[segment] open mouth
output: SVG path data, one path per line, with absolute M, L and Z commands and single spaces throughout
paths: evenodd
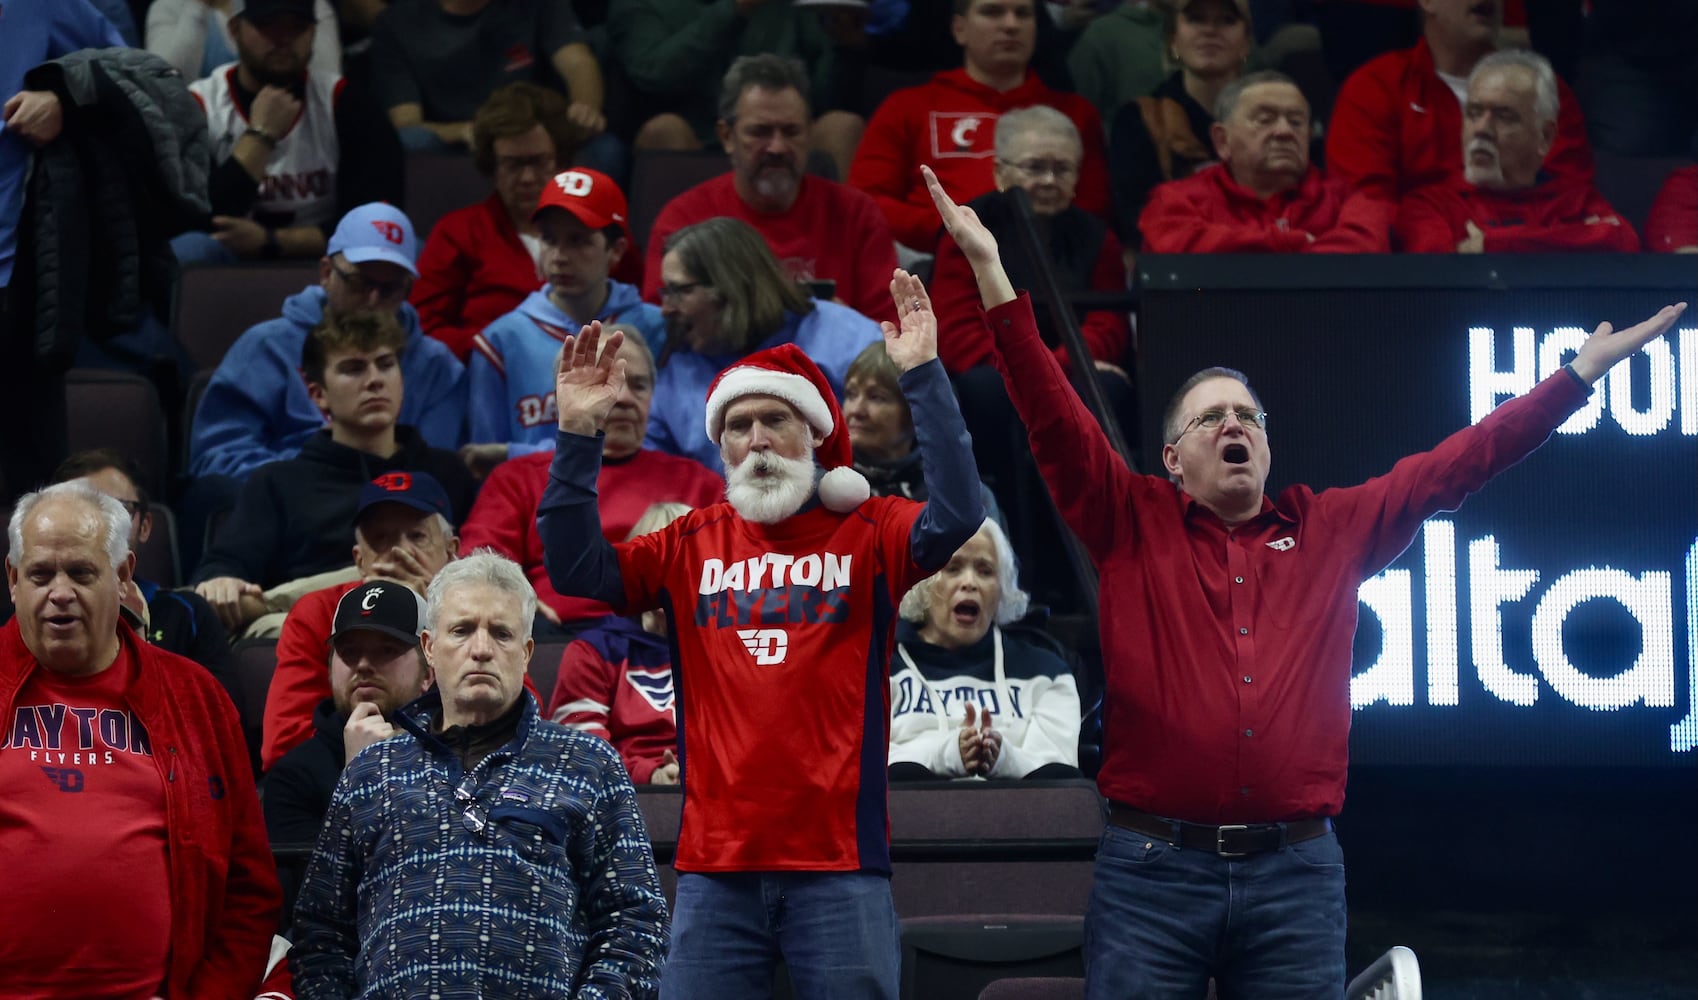
M 969 626 L 977 622 L 981 612 L 981 606 L 978 601 L 971 599 L 965 599 L 955 603 L 951 608 L 951 616 L 956 625 Z
M 69 628 L 75 626 L 79 620 L 75 616 L 65 615 L 48 616 L 45 620 L 48 625 L 55 628 Z
M 1228 444 L 1222 451 L 1222 458 L 1226 463 L 1238 465 L 1247 464 L 1250 457 L 1248 449 L 1244 444 Z

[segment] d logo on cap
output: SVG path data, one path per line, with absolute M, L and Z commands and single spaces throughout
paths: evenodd
M 410 474 L 403 472 L 393 472 L 381 475 L 373 480 L 372 484 L 390 492 L 404 492 L 412 488 L 412 478 Z
M 371 220 L 371 226 L 388 242 L 395 245 L 400 245 L 403 241 L 404 234 L 401 226 L 393 222 L 382 220 Z
M 593 178 L 584 173 L 576 171 L 568 171 L 559 174 L 554 178 L 555 182 L 566 195 L 574 197 L 587 197 L 591 191 L 594 183 Z

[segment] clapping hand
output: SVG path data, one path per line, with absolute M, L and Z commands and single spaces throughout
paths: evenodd
M 600 430 L 625 385 L 626 363 L 617 357 L 624 340 L 624 332 L 614 331 L 602 346 L 602 327 L 599 320 L 584 326 L 577 337 L 568 337 L 560 353 L 556 374 L 556 401 L 559 430 L 591 436 Z
M 1001 734 L 990 726 L 991 713 L 987 711 L 975 712 L 975 706 L 969 703 L 966 707 L 966 713 L 958 738 L 962 760 L 968 775 L 990 776 L 999 757 L 1002 738 Z

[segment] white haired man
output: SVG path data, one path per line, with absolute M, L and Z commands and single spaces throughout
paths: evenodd
M 195 663 L 144 641 L 118 619 L 122 591 L 132 578 L 131 519 L 118 501 L 78 479 L 23 496 L 10 520 L 7 577 L 17 613 L 0 632 L 0 857 L 8 858 L 0 882 L 0 979 L 8 995 L 51 997 L 251 997 L 259 985 L 282 900 L 235 709 L 218 681 Z
M 1483 57 L 1469 76 L 1462 123 L 1463 171 L 1461 177 L 1418 189 L 1402 199 L 1396 230 L 1402 250 L 1423 253 L 1636 252 L 1641 248 L 1635 229 L 1619 215 L 1587 179 L 1550 175 L 1544 168 L 1557 138 L 1560 95 L 1554 70 L 1544 56 L 1522 51 L 1502 51 Z
M 547 569 L 558 591 L 603 599 L 626 615 L 663 607 L 673 628 L 680 761 L 685 794 L 672 947 L 662 981 L 663 997 L 712 1000 L 765 994 L 781 956 L 800 995 L 898 996 L 899 934 L 890 892 L 886 800 L 889 655 L 896 606 L 913 582 L 939 569 L 985 517 L 970 444 L 936 350 L 936 326 L 922 282 L 898 269 L 890 285 L 902 326 L 882 324 L 888 354 L 900 367 L 930 491 L 928 503 L 869 495 L 867 480 L 851 468 L 849 435 L 826 377 L 801 349 L 788 343 L 749 355 L 715 379 L 707 395 L 706 427 L 725 467 L 727 502 L 694 511 L 656 532 L 614 546 L 603 538 L 594 502 L 600 430 L 625 377 L 617 332 L 598 355 L 601 330 L 594 323 L 566 345 L 557 381 L 559 432 L 550 484 L 537 513 Z
M 295 922 L 294 989 L 300 999 L 425 993 L 455 996 L 652 997 L 666 946 L 666 909 L 634 790 L 617 753 L 604 740 L 540 719 L 537 701 L 525 689 L 537 597 L 517 563 L 483 550 L 443 567 L 429 586 L 422 644 L 436 687 L 395 714 L 400 735 L 369 746 L 344 769 L 300 893 Z

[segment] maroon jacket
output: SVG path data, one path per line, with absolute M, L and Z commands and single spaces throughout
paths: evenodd
M 282 897 L 261 814 L 248 755 L 236 711 L 222 686 L 199 664 L 139 640 L 127 625 L 119 624 L 120 639 L 139 662 L 139 680 L 127 693 L 128 703 L 153 739 L 158 767 L 165 770 L 172 922 L 165 994 L 198 1000 L 248 1000 L 259 986 L 281 910 Z M 25 645 L 15 618 L 0 629 L 0 717 L 10 718 L 19 690 L 38 664 Z

